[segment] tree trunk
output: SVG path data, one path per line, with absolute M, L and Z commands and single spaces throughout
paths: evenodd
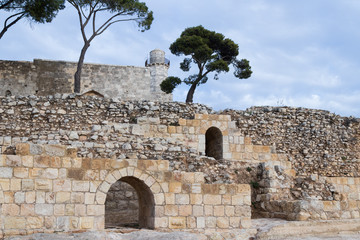
M 74 76 L 74 92 L 76 93 L 80 93 L 81 83 L 81 74 L 84 61 L 84 59 L 86 52 L 90 45 L 89 41 L 86 41 L 84 45 L 81 51 L 81 52 L 77 66 L 77 70 Z
M 186 103 L 192 103 L 193 101 L 193 96 L 197 85 L 197 81 L 193 83 L 190 88 L 187 95 L 186 99 Z

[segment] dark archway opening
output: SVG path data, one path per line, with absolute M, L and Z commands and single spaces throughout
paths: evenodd
M 155 204 L 153 195 L 149 187 L 142 181 L 134 177 L 123 177 L 111 186 L 107 194 L 105 205 L 105 228 L 119 228 L 124 227 L 139 228 L 154 229 Z
M 223 158 L 223 138 L 222 133 L 218 128 L 214 127 L 210 127 L 206 132 L 205 136 L 206 144 L 205 152 L 207 157 L 213 157 L 218 160 Z

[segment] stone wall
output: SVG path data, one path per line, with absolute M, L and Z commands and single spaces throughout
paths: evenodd
M 169 162 L 162 160 L 146 160 L 128 159 L 124 160 L 78 158 L 75 149 L 56 145 L 17 144 L 16 149 L 17 155 L 0 155 L 0 212 L 0 237 L 12 235 L 27 234 L 38 232 L 57 232 L 83 230 L 104 230 L 105 202 L 109 188 L 119 180 L 129 183 L 137 192 L 139 199 L 139 225 L 143 228 L 171 230 L 191 229 L 202 232 L 244 228 L 249 228 L 251 224 L 250 217 L 250 186 L 243 184 L 205 184 L 203 173 L 191 173 L 169 171 Z
M 160 82 L 167 77 L 168 65 L 164 64 L 149 65 L 148 67 L 121 66 L 94 64 L 84 64 L 81 77 L 81 93 L 93 92 L 94 91 L 106 97 L 113 98 L 120 98 L 124 100 L 141 100 L 172 101 L 172 94 L 166 94 L 160 90 Z M 73 62 L 41 60 L 36 59 L 32 62 L 10 61 L 0 61 L 0 96 L 11 95 L 21 95 L 25 96 L 32 95 L 46 96 L 58 93 L 73 93 L 74 74 L 76 70 L 77 63 Z
M 318 174 L 324 176 L 358 176 L 359 172 L 360 146 L 360 120 L 353 117 L 343 117 L 327 111 L 313 109 L 282 107 L 253 107 L 243 111 L 226 110 L 221 114 L 230 114 L 237 125 L 244 135 L 251 137 L 253 143 L 256 144 L 272 146 L 279 153 L 285 153 L 290 156 L 293 167 L 296 171 L 298 176 L 308 176 L 311 174 Z
M 0 97 L 0 147 L 3 154 L 16 154 L 15 143 L 50 144 L 58 144 L 79 149 L 76 157 L 85 158 L 156 160 L 167 160 L 171 171 L 202 172 L 205 183 L 214 184 L 232 183 L 250 184 L 252 188 L 251 201 L 253 206 L 252 216 L 278 217 L 293 220 L 357 218 L 356 210 L 345 207 L 359 201 L 347 191 L 355 186 L 348 185 L 356 181 L 358 175 L 359 139 L 359 119 L 338 116 L 325 111 L 297 108 L 252 108 L 245 111 L 226 110 L 220 114 L 203 105 L 168 102 L 134 101 L 124 101 L 95 97 L 85 97 L 73 94 L 58 94 L 54 96 Z M 348 179 L 338 186 L 331 178 Z M 346 215 L 338 213 L 337 205 L 344 206 L 341 210 L 348 211 Z M 209 146 L 217 150 L 208 151 Z M 331 211 L 329 201 L 334 207 Z

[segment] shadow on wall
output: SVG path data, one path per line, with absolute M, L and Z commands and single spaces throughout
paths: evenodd
M 223 158 L 223 136 L 221 130 L 216 127 L 210 127 L 206 132 L 205 136 L 206 146 L 205 150 L 206 156 L 216 158 L 214 159 L 218 160 Z
M 105 228 L 129 227 L 138 228 L 154 229 L 154 205 L 155 207 L 154 197 L 148 186 L 142 181 L 134 177 L 123 177 L 111 186 L 107 194 L 105 205 Z

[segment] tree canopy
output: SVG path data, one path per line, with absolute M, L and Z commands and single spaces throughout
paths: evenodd
M 0 10 L 7 11 L 13 13 L 5 19 L 4 23 L 3 28 L 0 33 L 0 40 L 7 30 L 21 19 L 25 18 L 33 22 L 40 23 L 51 22 L 53 18 L 57 15 L 58 11 L 66 7 L 64 4 L 65 0 L 0 0 Z
M 242 79 L 249 78 L 252 73 L 248 60 L 244 59 L 239 60 L 235 58 L 239 55 L 239 46 L 230 39 L 224 37 L 221 33 L 217 33 L 206 29 L 201 25 L 196 27 L 186 28 L 177 40 L 171 44 L 170 49 L 171 53 L 177 56 L 183 55 L 187 56 L 180 64 L 180 68 L 185 72 L 190 71 L 191 65 L 193 62 L 198 68 L 198 73 L 187 77 L 183 80 L 177 77 L 172 76 L 165 79 L 160 86 L 162 90 L 167 93 L 172 93 L 175 88 L 182 82 L 190 86 L 186 99 L 186 103 L 193 102 L 193 97 L 196 87 L 207 82 L 209 73 L 214 73 L 214 79 L 219 80 L 218 74 L 222 72 L 228 72 L 231 64 L 235 69 L 234 74 L 236 78 Z
M 114 23 L 128 21 L 133 21 L 137 23 L 140 31 L 144 31 L 149 30 L 153 20 L 153 12 L 149 10 L 145 3 L 134 0 L 67 0 L 77 11 L 79 17 L 81 33 L 84 43 L 83 47 L 81 51 L 77 67 L 77 70 L 74 77 L 74 92 L 79 93 L 81 84 L 81 73 L 84 60 L 85 54 L 90 45 L 91 42 L 95 37 L 100 35 Z M 106 12 L 111 14 L 103 21 L 99 23 L 99 15 Z

